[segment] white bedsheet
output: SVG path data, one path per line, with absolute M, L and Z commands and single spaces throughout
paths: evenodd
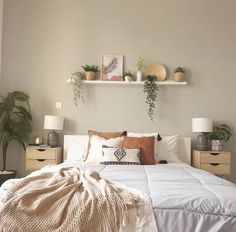
M 101 176 L 111 181 L 116 181 L 131 187 L 142 191 L 150 196 L 156 220 L 158 231 L 169 232 L 190 232 L 194 231 L 203 232 L 215 232 L 219 231 L 224 232 L 236 232 L 236 185 L 228 181 L 224 180 L 202 170 L 196 169 L 183 163 L 179 164 L 155 165 L 147 165 L 143 166 L 139 165 L 122 166 L 118 165 L 101 166 L 85 165 L 67 162 L 60 165 L 65 166 L 77 166 L 83 169 L 92 169 L 100 172 Z M 6 183 L 3 188 L 9 184 Z

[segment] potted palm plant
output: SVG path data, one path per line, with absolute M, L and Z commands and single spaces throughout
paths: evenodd
M 231 130 L 231 129 L 228 125 L 224 124 L 221 124 L 221 125 L 213 127 L 213 131 L 209 133 L 208 132 L 208 137 L 211 143 L 211 150 L 215 151 L 219 151 L 223 149 L 224 142 L 228 141 L 232 135 Z
M 25 150 L 29 140 L 29 136 L 32 129 L 31 124 L 32 118 L 29 103 L 29 96 L 23 92 L 19 91 L 15 91 L 10 93 L 5 97 L 1 97 L 0 104 L 0 144 L 2 148 L 3 160 L 3 168 L 0 172 L 0 186 L 5 180 L 16 177 L 16 171 L 6 170 L 6 164 L 7 150 L 9 145 L 13 140 L 18 142 Z
M 96 78 L 96 72 L 98 72 L 98 66 L 92 65 L 87 65 L 87 64 L 83 66 L 80 66 L 84 69 L 85 73 L 84 73 L 86 81 L 87 80 L 95 80 Z

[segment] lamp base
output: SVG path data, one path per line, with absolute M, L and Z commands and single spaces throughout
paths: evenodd
M 207 150 L 208 148 L 208 141 L 207 137 L 204 133 L 200 133 L 202 134 L 198 135 L 196 143 L 196 149 L 202 151 Z
M 58 133 L 56 131 L 52 131 L 48 133 L 47 140 L 48 145 L 52 147 L 58 147 L 58 143 L 59 139 Z

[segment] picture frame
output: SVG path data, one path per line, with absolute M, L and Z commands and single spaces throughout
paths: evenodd
M 106 81 L 122 81 L 123 79 L 123 55 L 115 54 L 105 54 L 107 55 L 102 55 L 101 72 L 101 80 Z

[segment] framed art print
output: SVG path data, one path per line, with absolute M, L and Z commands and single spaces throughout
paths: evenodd
M 101 79 L 107 81 L 122 81 L 123 73 L 123 55 L 102 55 L 102 64 L 101 75 Z

